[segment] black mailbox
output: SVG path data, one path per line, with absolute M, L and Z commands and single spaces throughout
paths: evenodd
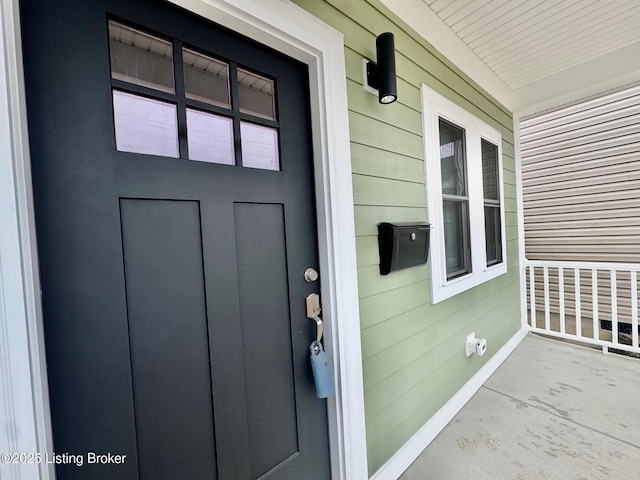
M 381 275 L 386 275 L 393 271 L 420 265 L 425 264 L 428 258 L 430 223 L 391 223 L 383 222 L 378 225 L 378 236 L 380 260 L 380 271 Z

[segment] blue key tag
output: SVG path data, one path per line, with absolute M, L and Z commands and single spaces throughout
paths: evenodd
M 335 392 L 332 369 L 332 363 L 329 355 L 325 352 L 321 343 L 317 341 L 313 341 L 309 347 L 310 353 L 310 357 L 314 379 L 317 398 L 326 398 L 333 395 Z

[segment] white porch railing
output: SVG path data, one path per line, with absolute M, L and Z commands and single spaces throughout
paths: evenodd
M 640 264 L 630 264 L 587 262 L 532 261 L 525 259 L 523 272 L 526 282 L 524 299 L 526 303 L 527 323 L 530 331 L 552 336 L 598 345 L 606 352 L 609 348 L 640 353 L 638 341 L 638 275 Z

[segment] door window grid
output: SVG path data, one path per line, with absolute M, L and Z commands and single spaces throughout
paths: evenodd
M 110 19 L 108 23 L 116 142 L 116 150 L 254 168 L 280 171 L 279 146 L 279 126 L 275 104 L 275 82 L 265 76 L 240 67 L 234 62 L 221 60 L 186 46 L 176 39 L 168 40 Z M 157 118 L 149 114 L 149 103 L 165 113 L 172 109 L 176 114 L 176 122 L 165 120 L 160 140 L 158 136 Z M 121 99 L 130 96 L 141 100 L 125 102 L 132 110 L 124 108 Z M 177 149 L 166 147 L 177 144 Z

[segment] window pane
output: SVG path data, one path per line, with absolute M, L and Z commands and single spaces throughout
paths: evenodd
M 445 249 L 447 280 L 471 272 L 469 245 L 468 202 L 464 201 L 451 201 L 443 200 Z
M 174 93 L 174 84 L 172 50 L 172 44 L 168 41 L 156 37 L 115 22 L 109 21 L 111 72 L 113 78 L 170 93 Z
M 257 125 L 245 122 L 241 122 L 242 163 L 244 167 L 257 168 L 271 170 L 280 170 L 278 148 L 278 131 L 274 128 Z
M 465 147 L 465 134 L 464 130 L 441 119 L 439 121 L 440 147 L 442 190 L 443 194 L 462 196 L 466 196 L 467 189 Z
M 184 48 L 183 53 L 184 75 L 185 83 L 186 97 L 192 99 L 227 108 L 230 108 L 228 73 L 228 65 L 222 62 L 188 49 Z
M 499 179 L 498 170 L 498 147 L 483 139 L 481 142 L 483 178 L 484 199 L 499 201 L 499 187 L 498 183 Z
M 116 142 L 117 149 L 122 151 L 179 158 L 177 126 L 177 114 L 176 105 L 148 98 L 114 90 L 113 95 Z
M 492 206 L 485 206 L 484 210 L 485 218 L 486 253 L 487 266 L 493 265 L 502 262 L 502 247 L 501 230 L 500 207 Z
M 273 81 L 263 77 L 238 68 L 239 95 L 240 111 L 246 113 L 268 119 L 275 120 L 274 85 Z
M 191 109 L 187 109 L 187 121 L 188 143 L 189 159 L 222 164 L 232 165 L 235 163 L 234 156 L 233 127 L 233 123 L 232 119 Z

